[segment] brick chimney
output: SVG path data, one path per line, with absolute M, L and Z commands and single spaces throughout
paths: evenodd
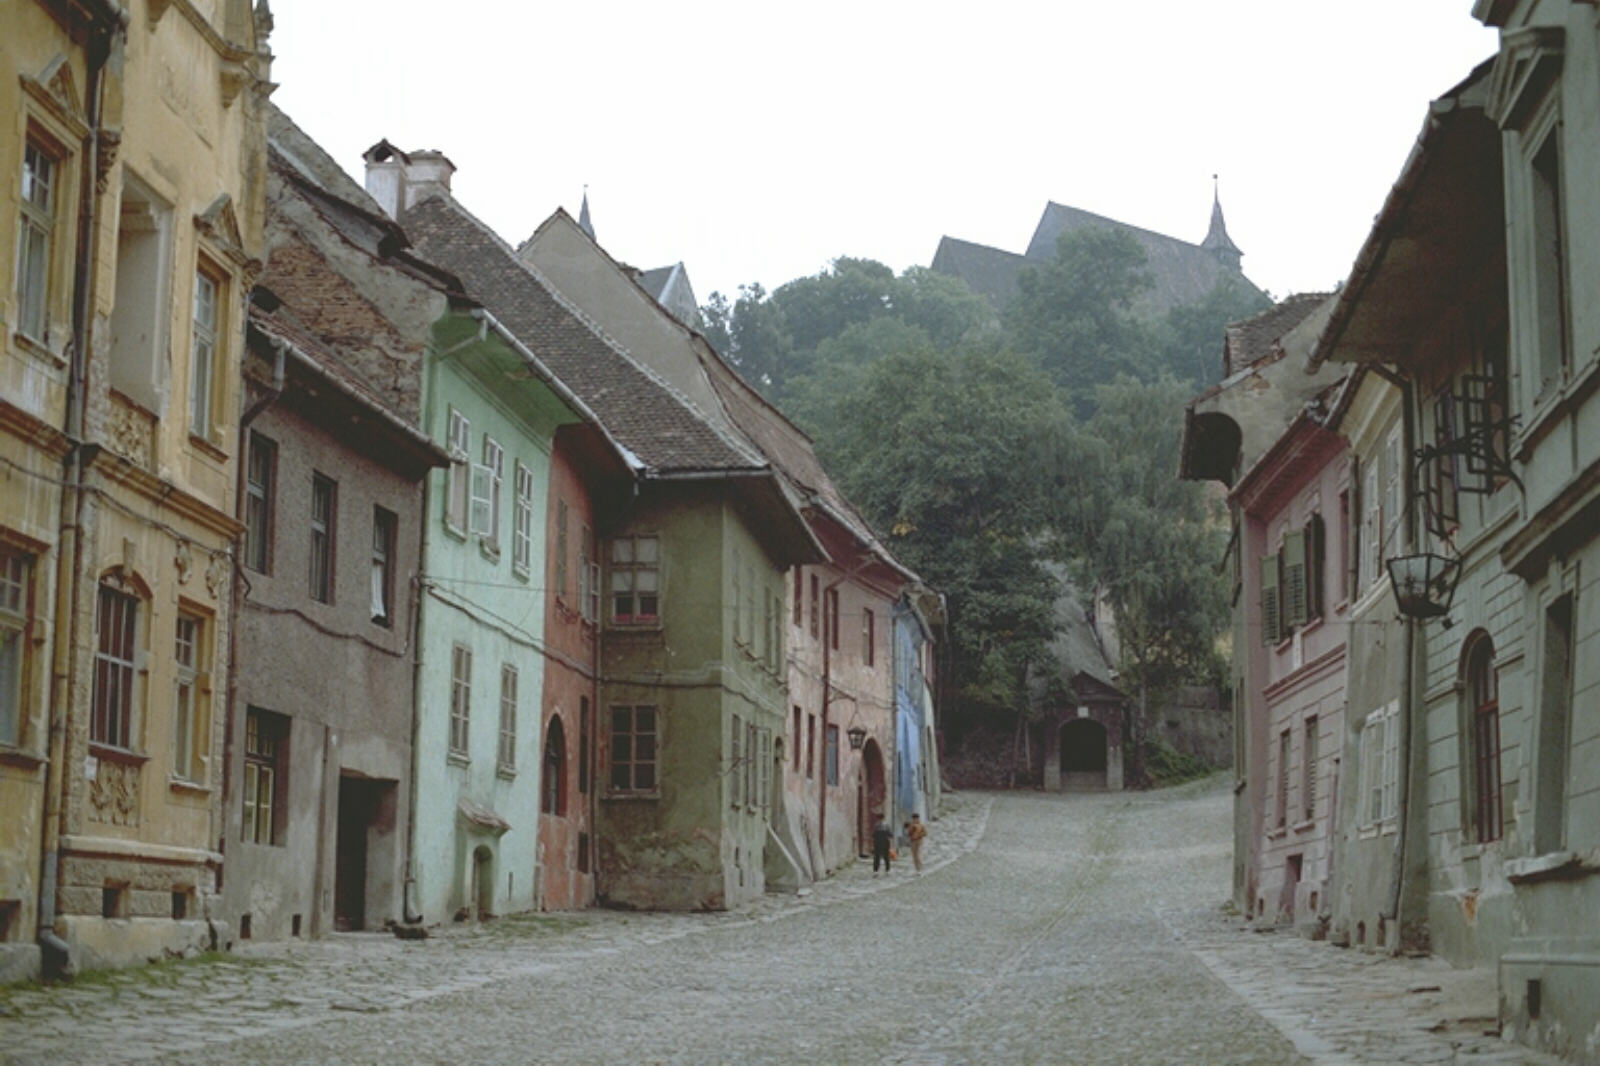
M 455 166 L 443 153 L 435 150 L 423 150 L 410 153 L 403 152 L 385 140 L 381 140 L 362 155 L 366 164 L 365 185 L 367 190 L 391 218 L 397 218 L 402 211 L 428 196 L 438 194 L 449 195 Z

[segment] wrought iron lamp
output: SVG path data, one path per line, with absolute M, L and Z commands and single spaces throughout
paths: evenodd
M 1460 572 L 1460 561 L 1432 553 L 1419 553 L 1392 557 L 1385 562 L 1400 612 L 1408 618 L 1427 619 L 1448 615 Z
M 846 731 L 849 746 L 852 751 L 858 751 L 862 750 L 867 733 L 865 729 L 858 725 L 853 725 Z

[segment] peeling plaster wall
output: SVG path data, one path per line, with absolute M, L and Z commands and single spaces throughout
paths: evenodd
M 248 572 L 249 592 L 241 619 L 237 715 L 233 723 L 233 789 L 224 821 L 228 827 L 223 912 L 232 929 L 249 913 L 253 938 L 276 939 L 292 936 L 294 915 L 302 916 L 301 935 L 318 936 L 334 929 L 334 894 L 341 774 L 388 784 L 400 801 L 396 819 L 374 831 L 368 843 L 366 928 L 401 917 L 402 842 L 410 827 L 405 810 L 410 780 L 413 668 L 408 652 L 415 576 L 420 564 L 421 482 L 350 451 L 348 444 L 281 405 L 265 409 L 251 429 L 278 446 L 270 574 Z M 280 844 L 245 842 L 242 829 L 245 716 L 251 706 L 288 716 L 290 750 L 285 768 L 287 823 Z M 314 473 L 336 481 L 333 603 L 318 603 L 307 595 L 310 563 L 307 527 Z M 397 516 L 391 579 L 393 613 L 388 627 L 371 621 L 370 567 L 374 505 Z

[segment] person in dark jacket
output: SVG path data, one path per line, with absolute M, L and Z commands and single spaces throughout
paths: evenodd
M 873 844 L 873 873 L 878 874 L 880 860 L 885 873 L 890 871 L 891 857 L 891 846 L 893 839 L 893 832 L 892 828 L 885 818 L 880 814 L 876 818 L 872 836 Z

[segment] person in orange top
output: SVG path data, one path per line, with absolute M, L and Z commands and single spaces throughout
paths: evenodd
M 924 841 L 927 836 L 927 827 L 922 821 L 919 814 L 914 812 L 905 828 L 906 834 L 911 846 L 912 856 L 915 870 L 920 872 L 922 868 L 922 853 Z

